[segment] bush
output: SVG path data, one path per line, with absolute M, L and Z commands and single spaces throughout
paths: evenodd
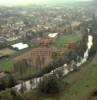
M 21 95 L 20 95 L 16 92 L 14 91 L 16 90 L 7 89 L 7 90 L 0 93 L 0 100 L 24 100 Z
M 51 94 L 60 92 L 60 91 L 62 88 L 62 81 L 55 76 L 56 75 L 52 75 L 50 76 L 44 77 L 42 81 L 39 83 L 38 88 L 39 92 L 41 92 L 47 94 Z
M 12 75 L 8 75 L 0 79 L 0 91 L 6 89 L 6 88 L 10 88 L 16 85 L 17 82 L 16 81 Z

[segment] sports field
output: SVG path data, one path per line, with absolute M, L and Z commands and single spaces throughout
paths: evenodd
M 70 43 L 75 42 L 81 40 L 81 37 L 83 37 L 79 34 L 70 34 L 66 35 L 58 36 L 54 41 L 54 45 L 59 48 L 64 48 L 66 43 Z

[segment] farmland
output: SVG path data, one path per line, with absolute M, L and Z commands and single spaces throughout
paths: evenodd
M 2 53 L 2 56 L 9 55 L 11 55 L 15 53 L 15 51 L 8 48 L 4 48 L 6 49 L 1 49 L 0 52 L 1 55 Z

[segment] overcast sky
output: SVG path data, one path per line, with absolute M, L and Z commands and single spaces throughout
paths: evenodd
M 47 3 L 48 1 L 52 2 L 53 0 L 0 0 L 0 4 L 2 5 L 6 4 L 5 5 L 7 4 L 12 5 L 21 5 L 34 4 L 38 4 Z M 69 2 L 82 1 L 91 1 L 89 0 L 62 0 L 63 1 Z M 59 2 L 57 1 L 61 2 L 61 0 L 56 0 L 53 1 L 56 2 L 56 1 Z

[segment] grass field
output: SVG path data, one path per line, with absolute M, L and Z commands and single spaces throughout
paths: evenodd
M 13 63 L 11 59 L 3 59 L 5 60 L 0 60 L 0 71 L 10 71 L 8 72 L 12 71 L 13 67 Z
M 95 88 L 97 91 L 97 76 L 96 78 L 97 74 L 97 64 L 96 59 L 97 61 L 97 56 L 96 56 L 93 61 L 89 64 L 85 66 L 83 66 L 83 68 L 77 72 L 74 73 L 69 76 L 65 79 L 63 80 L 66 81 L 71 85 L 69 90 L 68 91 L 68 92 L 63 93 L 61 98 L 59 99 L 62 100 L 89 100 L 89 98 L 93 91 L 95 91 Z M 94 100 L 97 100 L 97 96 L 96 99 Z
M 90 62 L 90 61 L 83 65 L 79 70 L 74 72 L 70 74 L 66 77 L 65 76 L 64 81 L 68 83 L 69 84 L 68 88 L 64 89 L 60 94 L 55 94 L 57 95 L 51 96 L 39 95 L 39 99 L 37 100 L 97 100 L 97 94 L 96 96 L 92 96 L 92 93 L 96 90 L 97 92 L 97 54 L 94 59 Z
M 81 40 L 81 35 L 79 34 L 68 34 L 70 35 L 65 35 L 57 37 L 54 41 L 55 46 L 59 48 L 64 48 L 65 47 L 65 43 L 69 43 L 74 42 Z

